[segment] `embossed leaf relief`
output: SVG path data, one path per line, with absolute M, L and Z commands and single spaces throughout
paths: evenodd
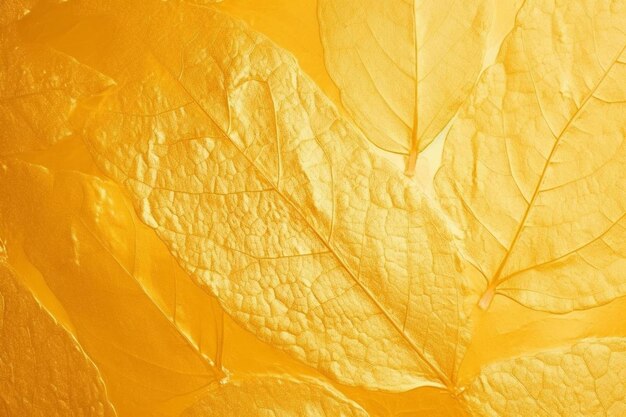
M 206 1 L 12 0 L 0 5 L 0 196 L 0 255 L 8 261 L 0 280 L 0 415 L 237 416 L 625 416 L 626 410 L 626 327 L 617 319 L 626 312 L 625 182 L 626 162 L 626 3 L 606 0 L 528 0 L 520 7 L 485 1 L 358 2 L 345 0 L 310 2 L 274 0 L 261 4 L 243 0 Z M 434 180 L 415 169 L 416 161 L 437 169 Z M 408 156 L 399 163 L 379 148 Z
M 260 414 L 260 410 L 271 410 L 271 416 L 286 417 L 301 415 L 322 416 L 368 417 L 367 413 L 356 404 L 334 393 L 332 389 L 321 385 L 315 381 L 295 381 L 288 379 L 282 379 L 271 376 L 261 376 L 244 379 L 240 381 L 234 380 L 229 384 L 219 387 L 194 404 L 183 413 L 181 417 L 219 417 L 227 415 L 255 415 Z M 302 403 L 307 403 L 304 408 Z
M 0 264 L 0 413 L 5 416 L 46 416 L 79 415 L 93 417 L 115 417 L 115 412 L 108 399 L 105 387 L 97 369 L 69 333 L 62 328 L 37 302 L 33 297 L 20 283 L 13 270 L 2 260 Z
M 373 0 L 319 0 L 319 9 L 321 33 L 328 70 L 340 89 L 343 102 L 368 139 L 381 148 L 392 152 L 408 154 L 406 170 L 409 175 L 414 174 L 418 154 L 431 143 L 451 119 L 475 82 L 482 65 L 491 8 L 490 2 L 448 0 L 442 1 L 420 0 L 411 1 L 395 0 L 382 2 Z
M 63 139 L 71 134 L 68 117 L 75 108 L 78 99 L 101 91 L 113 83 L 101 74 L 78 62 L 71 57 L 46 47 L 29 42 L 20 42 L 16 22 L 25 12 L 25 2 L 11 0 L 1 6 L 0 17 L 0 102 L 0 152 L 2 156 L 45 148 Z M 20 132 L 19 141 L 14 137 L 15 132 Z
M 344 383 L 396 390 L 425 385 L 450 386 L 469 336 L 463 302 L 449 302 L 463 299 L 463 261 L 458 256 L 445 222 L 419 190 L 385 161 L 372 154 L 355 131 L 298 68 L 294 59 L 262 37 L 221 13 L 169 6 L 151 9 L 151 25 L 145 26 L 145 16 L 124 15 L 125 25 L 142 34 L 135 44 L 127 41 L 132 35 L 121 31 L 109 44 L 123 57 L 116 66 L 107 61 L 89 63 L 114 78 L 120 87 L 87 104 L 75 118 L 85 122 L 83 134 L 99 166 L 130 190 L 134 204 L 144 222 L 155 229 L 196 282 L 218 296 L 227 312 L 255 334 Z M 189 30 L 166 30 L 179 27 L 177 22 L 185 22 Z M 198 33 L 196 28 L 206 25 L 208 29 Z M 187 45 L 183 52 L 176 45 Z
M 530 2 L 521 9 L 514 28 L 503 44 L 496 63 L 486 70 L 447 138 L 442 163 L 435 185 L 444 208 L 465 231 L 463 243 L 487 282 L 480 305 L 487 308 L 494 293 L 505 295 L 533 308 L 564 312 L 605 303 L 626 293 L 626 67 L 626 3 L 577 1 L 562 4 L 549 2 Z

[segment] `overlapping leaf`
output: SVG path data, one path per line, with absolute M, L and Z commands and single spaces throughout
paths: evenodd
M 42 274 L 45 288 L 30 288 L 35 294 L 48 290 L 70 318 L 77 340 L 98 366 L 119 415 L 256 415 L 268 410 L 277 415 L 388 415 L 403 416 L 425 413 L 447 416 L 622 416 L 625 412 L 626 343 L 622 337 L 601 337 L 574 342 L 539 333 L 524 341 L 533 329 L 553 329 L 536 323 L 513 334 L 522 345 L 512 359 L 503 348 L 485 364 L 473 357 L 470 371 L 458 372 L 471 328 L 464 305 L 479 298 L 466 292 L 478 268 L 488 281 L 479 305 L 486 308 L 496 291 L 535 309 L 562 312 L 596 306 L 624 294 L 624 147 L 625 5 L 607 0 L 527 1 L 495 64 L 487 70 L 451 131 L 435 188 L 465 247 L 459 253 L 448 224 L 414 184 L 375 155 L 355 128 L 341 116 L 290 56 L 267 39 L 201 1 L 146 2 L 130 6 L 125 2 L 75 0 L 41 7 L 17 0 L 3 5 L 0 23 L 6 27 L 2 56 L 20 56 L 19 65 L 3 64 L 4 88 L 27 87 L 35 99 L 5 101 L 4 153 L 30 151 L 67 139 L 44 156 L 21 155 L 62 167 L 58 154 L 74 146 L 79 128 L 97 163 L 126 188 L 126 195 L 111 182 L 72 172 L 55 172 L 23 162 L 3 161 L 0 177 L 0 231 L 9 243 L 9 260 L 26 273 Z M 440 46 L 445 32 L 471 31 L 450 49 L 427 50 L 442 58 L 423 81 L 448 106 L 435 99 L 417 111 L 438 109 L 431 126 L 447 124 L 466 90 L 446 90 L 452 81 L 430 82 L 464 63 L 460 85 L 474 76 L 484 34 L 483 2 L 468 2 L 449 6 L 450 20 L 437 7 L 422 10 L 432 17 L 421 33 Z M 377 38 L 391 55 L 412 44 L 416 15 L 391 6 L 376 14 L 378 5 L 346 13 L 352 3 L 343 0 L 319 6 L 327 43 L 372 40 L 387 19 L 404 18 L 393 40 Z M 194 285 L 172 262 L 175 257 L 203 288 L 220 297 L 228 313 L 257 336 L 350 387 L 330 383 L 322 375 L 247 335 L 231 335 L 228 364 L 244 363 L 223 386 L 210 358 L 222 359 L 220 326 L 213 326 L 213 299 Z M 595 334 L 588 321 L 609 318 L 621 304 L 558 317 L 576 338 Z M 390 122 L 375 95 L 361 93 L 360 112 L 375 114 L 367 123 Z M 349 47 L 366 55 L 365 67 L 381 69 L 380 49 Z M 126 205 L 127 198 L 175 256 L 171 256 Z M 328 62 L 343 71 L 354 56 L 346 53 Z M 391 71 L 383 71 L 370 81 L 390 86 Z M 601 334 L 621 335 L 620 326 L 605 325 Z M 420 387 L 407 393 L 374 393 L 362 387 L 398 391 Z M 550 315 L 517 306 L 516 314 Z M 54 373 L 66 365 L 49 361 Z M 431 31 L 434 21 L 442 22 L 441 31 Z M 476 51 L 464 58 L 452 52 Z M 505 319 L 478 322 L 503 325 Z M 426 132 L 418 140 L 425 146 L 429 140 Z M 46 388 L 47 397 L 63 393 Z M 415 105 L 402 108 L 415 116 Z
M 63 416 L 114 417 L 116 414 L 107 397 L 107 393 L 99 372 L 69 333 L 58 324 L 37 302 L 33 297 L 21 284 L 18 278 L 3 259 L 0 263 L 0 413 L 4 416 Z
M 277 45 L 285 49 L 296 58 L 300 67 L 334 103 L 340 105 L 341 101 L 337 87 L 331 78 L 325 64 L 322 43 L 320 36 L 320 24 L 317 11 L 318 4 L 314 1 L 304 0 L 274 0 L 262 2 L 255 0 L 228 0 L 220 3 L 216 8 L 234 18 L 245 21 L 252 30 L 262 33 L 269 38 Z
M 261 338 L 347 383 L 398 390 L 421 385 L 449 385 L 467 339 L 462 301 L 461 264 L 445 225 L 419 191 L 385 162 L 374 156 L 349 124 L 344 121 L 286 53 L 225 15 L 206 9 L 156 3 L 149 9 L 116 14 L 120 41 L 112 40 L 113 58 L 90 63 L 120 85 L 84 107 L 85 135 L 97 160 L 107 172 L 131 190 L 140 217 L 162 237 L 186 269 L 221 299 L 228 313 Z
M 595 306 L 625 294 L 626 242 L 626 144 L 624 140 L 626 120 L 626 6 L 621 2 L 580 0 L 563 3 L 534 0 L 526 2 L 517 18 L 516 27 L 504 43 L 497 62 L 486 71 L 446 140 L 443 163 L 436 184 L 442 203 L 465 232 L 465 245 L 488 283 L 480 305 L 487 308 L 495 291 L 533 308 L 562 312 Z
M 212 366 L 210 360 L 199 349 L 200 337 L 192 341 L 192 330 L 211 321 L 209 300 L 193 292 L 203 293 L 194 287 L 186 288 L 184 281 L 172 275 L 160 276 L 158 281 L 151 282 L 145 266 L 157 261 L 155 254 L 145 247 L 140 261 L 136 256 L 135 239 L 128 240 L 125 230 L 134 228 L 132 217 L 121 199 L 121 193 L 110 184 L 84 176 L 67 172 L 54 174 L 42 168 L 24 163 L 6 162 L 0 176 L 0 191 L 4 197 L 0 202 L 0 225 L 4 235 L 9 235 L 12 248 L 22 246 L 30 262 L 43 276 L 47 285 L 67 312 L 76 330 L 77 339 L 101 371 L 111 397 L 122 415 L 148 415 L 162 409 L 164 403 L 216 383 L 220 375 Z M 191 318 L 177 316 L 178 303 L 185 303 L 184 309 L 194 309 L 198 296 L 205 306 L 196 310 Z M 175 268 L 163 268 L 168 263 L 159 262 L 162 274 L 175 273 Z
M 265 411 L 273 417 L 290 417 L 294 416 L 323 417 L 330 415 L 344 417 L 367 417 L 368 415 L 360 406 L 344 397 L 341 393 L 331 387 L 312 380 L 299 380 L 269 375 L 249 375 L 240 380 L 235 380 L 227 385 L 218 387 L 184 412 L 181 417 L 233 417 L 259 415 Z
M 74 109 L 78 99 L 99 92 L 112 84 L 110 80 L 66 55 L 40 45 L 20 41 L 17 32 L 16 22 L 30 11 L 31 3 L 20 0 L 4 4 L 0 10 L 0 89 L 0 155 L 4 155 L 36 150 L 45 148 L 69 136 L 72 132 L 68 123 L 69 116 Z M 14 136 L 16 132 L 20 132 L 19 139 Z
M 321 32 L 327 66 L 340 91 L 343 102 L 370 141 L 388 151 L 409 154 L 407 172 L 413 174 L 418 153 L 431 143 L 451 119 L 471 89 L 482 66 L 490 11 L 489 2 L 477 1 L 433 1 L 429 0 L 401 1 L 321 0 L 319 4 Z
M 565 417 L 578 416 L 597 416 L 616 417 L 624 415 L 626 408 L 626 340 L 622 338 L 585 339 L 572 346 L 511 359 L 489 365 L 481 373 L 467 388 L 463 395 L 470 411 L 476 416 L 492 417 L 509 416 Z

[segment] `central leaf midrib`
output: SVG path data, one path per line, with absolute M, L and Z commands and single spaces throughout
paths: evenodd
M 417 0 L 413 0 L 413 11 L 412 15 L 413 25 L 414 68 L 414 80 L 415 78 L 414 88 L 413 119 L 409 151 L 406 167 L 406 176 L 414 176 L 420 144 L 420 139 L 418 135 L 418 129 L 419 117 L 418 113 L 419 91 L 418 85 L 419 75 L 419 53 L 417 29 Z
M 196 104 L 201 111 L 208 117 L 224 136 L 230 141 L 233 146 L 276 192 L 295 212 L 313 232 L 352 279 L 381 312 L 417 355 L 423 363 L 427 365 L 428 367 L 446 388 L 451 389 L 453 384 L 449 377 L 439 369 L 437 365 L 430 360 L 421 352 L 416 343 L 412 340 L 410 336 L 403 331 L 401 326 L 394 320 L 392 316 L 376 298 L 371 292 L 354 274 L 337 252 L 337 250 L 325 239 L 320 234 L 306 217 L 300 211 L 290 199 L 271 181 L 267 177 L 263 170 L 242 151 L 222 127 L 201 104 L 179 78 L 172 73 L 168 66 L 161 62 L 156 53 L 151 53 L 160 65 L 162 66 L 174 81 Z
M 593 88 L 590 91 L 574 114 L 570 117 L 567 123 L 555 138 L 552 148 L 547 158 L 532 195 L 524 212 L 519 223 L 508 250 L 503 257 L 497 269 L 489 283 L 489 286 L 498 286 L 516 274 L 514 272 L 502 278 L 500 276 L 506 265 L 521 235 L 524 228 L 530 212 L 540 191 L 541 185 L 550 165 L 551 161 L 562 138 L 581 113 L 613 68 L 626 48 L 625 45 L 607 67 L 604 73 Z M 541 107 L 537 93 L 535 94 L 539 107 Z M 548 121 L 544 119 L 549 129 L 550 127 Z

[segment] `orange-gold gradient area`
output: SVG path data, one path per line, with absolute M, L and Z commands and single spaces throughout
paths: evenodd
M 139 0 L 4 0 L 0 5 L 0 417 L 336 417 L 623 417 L 626 413 L 626 216 L 626 2 L 617 0 L 467 0 Z

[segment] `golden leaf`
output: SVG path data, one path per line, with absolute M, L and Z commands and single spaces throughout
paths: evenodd
M 253 30 L 262 33 L 279 46 L 295 56 L 300 67 L 335 104 L 341 105 L 338 89 L 328 73 L 324 60 L 317 9 L 317 2 L 306 0 L 273 0 L 269 2 L 260 2 L 256 0 L 228 0 L 219 4 L 218 10 L 222 11 L 233 17 L 245 21 Z
M 84 353 L 74 339 L 42 308 L 28 291 L 22 287 L 18 278 L 4 261 L 0 261 L 0 414 L 4 416 L 69 416 L 112 417 L 116 414 L 108 399 L 105 387 L 96 367 Z
M 122 415 L 144 415 L 161 407 L 163 402 L 194 392 L 216 382 L 220 376 L 208 357 L 199 349 L 200 339 L 191 340 L 191 328 L 207 327 L 211 307 L 207 298 L 197 287 L 186 285 L 174 269 L 157 260 L 159 248 L 137 247 L 137 239 L 127 239 L 129 228 L 135 236 L 133 220 L 119 190 L 112 184 L 70 172 L 52 173 L 44 168 L 17 162 L 7 162 L 0 178 L 0 192 L 4 197 L 0 203 L 0 225 L 11 234 L 9 252 L 20 244 L 29 262 L 44 278 L 45 282 L 68 314 L 79 342 L 100 369 L 112 400 Z M 197 309 L 193 317 L 177 315 L 179 301 L 192 309 L 195 299 L 205 304 L 205 310 Z M 149 281 L 151 276 L 146 269 L 151 262 L 157 263 L 165 275 L 157 281 Z
M 383 2 L 372 0 L 319 0 L 319 13 L 322 39 L 328 70 L 340 89 L 342 101 L 370 141 L 387 151 L 408 154 L 407 173 L 413 175 L 418 154 L 431 143 L 448 123 L 471 89 L 481 68 L 488 28 L 489 1 L 442 1 L 416 0 L 409 1 L 395 0 Z
M 209 9 L 155 3 L 151 9 L 125 13 L 117 20 L 117 28 L 127 27 L 138 39 L 120 29 L 119 39 L 110 41 L 117 58 L 89 64 L 110 76 L 118 85 L 84 110 L 86 121 L 85 135 L 100 166 L 132 192 L 135 206 L 143 221 L 155 229 L 184 267 L 221 300 L 227 312 L 260 337 L 346 383 L 396 390 L 425 385 L 449 386 L 468 336 L 462 303 L 461 261 L 456 256 L 447 227 L 418 189 L 385 162 L 371 153 L 357 132 L 341 118 L 289 55 L 227 16 Z
M 626 267 L 626 191 L 626 147 L 624 125 L 626 118 L 626 32 L 626 6 L 619 2 L 578 0 L 559 6 L 550 1 L 535 0 L 527 2 L 518 15 L 515 28 L 503 44 L 498 61 L 485 72 L 446 140 L 443 161 L 436 184 L 443 206 L 465 232 L 464 244 L 488 283 L 479 305 L 486 308 L 496 292 L 514 299 L 532 308 L 563 312 L 595 306 L 626 294 L 624 271 Z
M 329 386 L 325 386 L 313 380 L 296 380 L 268 375 L 251 375 L 239 380 L 233 380 L 229 384 L 218 387 L 184 412 L 180 417 L 233 417 L 259 415 L 266 409 L 268 416 L 281 417 L 301 416 L 306 417 L 338 416 L 343 417 L 367 417 L 368 415 L 360 406 L 344 397 L 341 393 Z
M 492 417 L 509 416 L 532 416 L 543 417 L 566 416 L 599 416 L 614 417 L 623 416 L 626 412 L 626 340 L 622 338 L 601 338 L 580 341 L 570 347 L 519 357 L 489 365 L 481 373 L 468 387 L 463 396 L 474 416 Z
M 343 110 L 324 67 L 314 2 L 229 0 L 213 6 L 211 0 L 127 1 L 113 0 L 9 0 L 0 6 L 1 85 L 2 151 L 19 159 L 0 159 L 0 246 L 25 288 L 97 365 L 111 402 L 121 417 L 232 415 L 350 415 L 386 417 L 623 416 L 626 399 L 626 325 L 614 318 L 624 315 L 624 245 L 624 84 L 625 4 L 608 0 L 526 1 L 494 65 L 486 70 L 458 116 L 452 116 L 474 82 L 484 52 L 490 63 L 521 1 L 492 5 L 479 0 L 420 9 L 424 36 L 446 43 L 464 27 L 472 33 L 455 46 L 418 52 L 445 60 L 432 73 L 439 81 L 419 90 L 419 112 L 440 108 L 431 134 L 406 127 L 424 147 L 436 135 L 438 140 L 421 156 L 418 182 L 406 178 L 389 160 L 392 156 L 375 148 Z M 347 0 L 320 1 L 320 22 L 331 74 L 354 58 L 345 52 L 331 59 L 330 39 L 339 36 L 365 55 L 370 69 L 389 61 L 368 44 L 377 33 L 398 38 L 385 44 L 386 53 L 417 46 L 414 5 L 350 9 Z M 378 93 L 363 89 L 353 94 L 369 122 L 391 135 Z M 8 382 L 11 405 L 23 400 L 13 379 Z M 484 23 L 493 5 L 499 19 L 488 34 Z M 376 30 L 392 16 L 405 22 L 387 31 Z M 15 87 L 33 93 L 34 100 L 13 100 Z M 384 83 L 394 74 L 383 70 L 372 82 Z M 48 383 L 41 392 L 50 399 L 59 393 Z M 402 109 L 417 118 L 415 101 Z M 438 154 L 450 125 L 442 164 Z M 243 18 L 272 41 L 231 16 Z M 0 339 L 0 359 L 10 353 Z M 452 95 L 458 98 L 448 106 L 438 107 Z M 9 304 L 0 296 L 0 314 Z M 46 364 L 59 364 L 56 352 Z M 28 367 L 29 359 L 11 361 Z M 94 397 L 80 395 L 86 405 Z
M 139 222 L 117 185 L 94 177 L 69 171 L 52 172 L 42 167 L 17 161 L 5 161 L 0 181 L 0 192 L 8 198 L 0 207 L 0 229 L 8 238 L 10 260 L 22 271 L 27 282 L 32 274 L 40 272 L 53 295 L 57 297 L 73 322 L 69 323 L 82 346 L 87 350 L 101 370 L 112 401 L 121 416 L 177 416 L 201 398 L 213 398 L 216 392 L 226 392 L 236 397 L 243 377 L 249 379 L 250 372 L 284 372 L 283 365 L 302 376 L 290 396 L 306 393 L 306 384 L 312 385 L 311 404 L 336 405 L 341 410 L 354 410 L 353 415 L 368 415 L 348 401 L 335 389 L 318 381 L 318 376 L 287 361 L 236 328 L 227 320 L 223 330 L 216 328 L 212 318 L 219 310 L 208 295 L 195 286 L 173 262 L 167 250 L 151 229 Z M 225 372 L 210 369 L 211 357 L 226 366 L 229 377 L 218 384 Z M 261 382 L 259 374 L 255 383 L 267 390 L 286 389 L 283 383 Z M 20 247 L 27 251 L 25 260 L 19 258 Z M 180 336 L 174 336 L 168 327 L 175 327 Z M 50 246 L 55 248 L 54 257 L 48 256 Z M 252 396 L 253 392 L 242 390 L 242 395 Z M 276 368 L 270 363 L 279 361 L 283 364 Z M 221 338 L 226 338 L 230 342 L 224 347 Z M 28 188 L 26 196 L 21 191 Z
M 112 84 L 110 80 L 68 56 L 41 45 L 19 42 L 17 32 L 16 21 L 28 12 L 22 1 L 12 1 L 0 10 L 0 69 L 0 113 L 0 155 L 5 155 L 42 149 L 71 135 L 72 131 L 68 123 L 69 114 L 74 110 L 77 99 L 97 93 Z M 19 141 L 14 138 L 15 132 L 20 132 Z

